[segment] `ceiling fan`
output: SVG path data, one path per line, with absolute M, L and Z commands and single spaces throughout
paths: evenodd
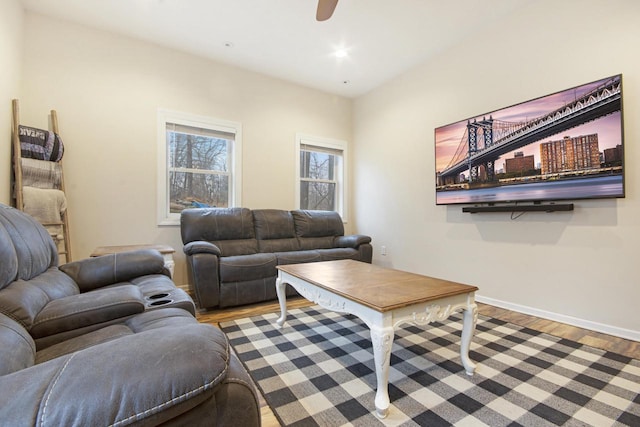
M 336 7 L 338 0 L 318 0 L 318 4 L 316 16 L 316 21 L 325 21 L 331 17 Z

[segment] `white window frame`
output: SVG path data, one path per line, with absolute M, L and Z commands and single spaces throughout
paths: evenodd
M 295 205 L 297 209 L 301 209 L 300 205 L 301 201 L 300 197 L 301 181 L 300 171 L 301 167 L 300 160 L 301 148 L 303 145 L 308 146 L 313 146 L 342 152 L 342 159 L 340 166 L 335 169 L 337 185 L 336 194 L 337 192 L 336 209 L 345 224 L 348 220 L 347 203 L 348 175 L 347 171 L 348 165 L 348 143 L 345 141 L 327 138 L 301 133 L 296 133 L 296 140 L 295 171 Z
M 242 128 L 241 123 L 203 116 L 163 109 L 158 109 L 157 133 L 158 147 L 158 156 L 157 179 L 158 183 L 157 212 L 157 220 L 159 226 L 172 225 L 180 225 L 180 213 L 170 213 L 169 204 L 169 157 L 166 127 L 168 123 L 194 127 L 235 134 L 235 139 L 233 143 L 230 175 L 229 179 L 230 193 L 230 207 L 241 206 L 242 196 L 241 192 L 242 186 Z

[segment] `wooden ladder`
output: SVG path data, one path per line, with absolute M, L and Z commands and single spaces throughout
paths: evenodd
M 16 99 L 12 99 L 12 137 L 13 159 L 13 186 L 15 206 L 18 209 L 24 211 L 23 173 L 22 168 L 22 163 L 21 146 L 19 136 L 19 101 Z M 64 262 L 60 261 L 61 265 L 72 261 L 69 228 L 69 221 L 68 208 L 61 215 L 61 222 L 41 223 L 50 233 L 56 245 L 59 257 L 64 257 Z M 52 133 L 59 134 L 57 114 L 55 110 L 51 110 L 50 114 L 51 122 Z M 60 161 L 60 181 L 57 188 L 65 194 L 65 188 L 62 161 Z M 50 231 L 55 227 L 61 227 L 62 231 L 62 237 Z

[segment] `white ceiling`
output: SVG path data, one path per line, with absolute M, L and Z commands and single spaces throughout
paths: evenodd
M 419 63 L 429 60 L 442 51 L 501 19 L 530 0 L 340 0 L 332 18 L 324 22 L 315 21 L 316 0 L 22 0 L 25 9 L 148 41 L 347 97 L 355 97 L 367 92 Z M 339 59 L 333 55 L 337 48 L 347 49 L 348 57 Z

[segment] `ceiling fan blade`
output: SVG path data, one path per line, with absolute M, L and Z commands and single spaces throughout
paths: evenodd
M 336 7 L 338 0 L 318 0 L 318 5 L 316 17 L 317 21 L 325 21 L 331 17 Z

